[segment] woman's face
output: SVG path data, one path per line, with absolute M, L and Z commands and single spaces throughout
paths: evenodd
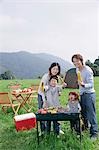
M 83 66 L 81 61 L 79 59 L 73 58 L 73 63 L 77 69 L 78 68 L 79 68 Z
M 55 67 L 51 68 L 51 74 L 53 75 L 57 75 L 57 74 L 59 71 L 58 66 L 53 66 Z

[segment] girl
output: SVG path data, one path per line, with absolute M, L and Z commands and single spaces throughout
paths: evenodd
M 71 113 L 80 113 L 81 109 L 81 107 L 79 101 L 79 97 L 78 93 L 74 92 L 70 92 L 69 95 L 67 107 L 67 111 Z M 77 121 L 70 121 L 71 129 L 75 128 L 74 129 L 78 134 L 79 132 L 79 122 Z
M 68 103 L 67 106 L 67 110 L 72 113 L 77 113 L 81 111 L 81 109 L 79 101 L 79 97 L 78 93 L 74 92 L 70 92 L 69 95 Z

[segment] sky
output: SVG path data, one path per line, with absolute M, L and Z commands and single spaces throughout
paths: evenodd
M 9 52 L 26 51 L 34 53 L 47 53 L 55 55 L 60 57 L 68 61 L 71 61 L 72 54 L 79 53 L 84 57 L 85 61 L 89 59 L 93 62 L 99 55 L 99 0 L 0 0 L 0 52 Z

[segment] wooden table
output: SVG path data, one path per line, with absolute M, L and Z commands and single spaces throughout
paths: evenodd
M 49 113 L 45 114 L 36 113 L 37 127 L 37 140 L 39 145 L 39 138 L 38 123 L 40 121 L 78 121 L 79 125 L 80 140 L 81 143 L 81 133 L 80 118 L 80 113 L 71 113 L 65 112 L 67 113 L 57 113 L 53 114 Z

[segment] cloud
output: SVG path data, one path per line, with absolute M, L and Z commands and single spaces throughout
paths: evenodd
M 80 0 L 71 1 L 73 0 L 65 1 L 56 0 L 50 1 L 46 0 L 46 2 L 44 1 L 28 0 L 4 0 L 0 6 L 2 10 L 0 9 L 0 50 L 3 51 L 10 51 L 25 50 L 33 52 L 47 52 L 69 59 L 73 53 L 80 52 L 86 56 L 91 57 L 96 57 L 99 45 L 98 40 L 99 34 L 97 33 L 98 27 L 98 23 L 99 19 L 97 17 L 97 11 L 98 7 L 95 0 Z
M 7 30 L 12 31 L 10 30 L 14 31 L 12 30 L 16 31 L 17 28 L 23 28 L 23 23 L 24 25 L 28 22 L 23 18 L 21 18 L 17 17 L 19 18 L 5 15 L 1 15 L 3 16 L 0 16 L 0 21 L 1 19 L 0 26 L 0 30 L 2 33 L 2 29 L 4 33 L 4 30 Z

